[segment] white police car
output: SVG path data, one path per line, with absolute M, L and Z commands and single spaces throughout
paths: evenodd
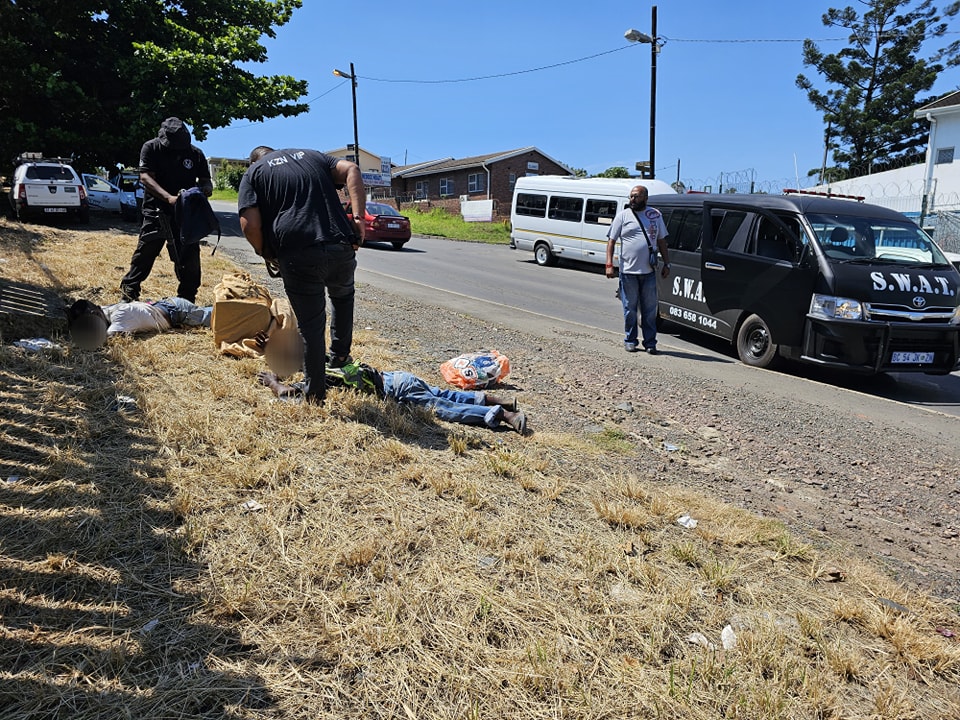
M 90 208 L 97 211 L 119 213 L 125 220 L 137 220 L 139 215 L 135 192 L 131 189 L 125 190 L 99 176 L 90 174 L 82 174 L 83 183 L 86 191 Z

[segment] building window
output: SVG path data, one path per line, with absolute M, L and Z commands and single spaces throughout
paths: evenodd
M 453 195 L 455 191 L 454 182 L 452 178 L 440 178 L 440 193 L 441 197 L 445 196 L 449 196 Z
M 415 199 L 425 199 L 429 197 L 429 182 L 425 180 L 416 182 L 415 195 Z
M 953 162 L 955 149 L 953 146 L 949 148 L 939 148 L 937 151 L 936 164 L 949 164 Z
M 477 173 L 468 175 L 468 193 L 477 193 L 485 191 L 484 175 L 481 173 Z
M 508 180 L 509 188 L 512 192 L 516 183 L 516 173 L 509 173 Z

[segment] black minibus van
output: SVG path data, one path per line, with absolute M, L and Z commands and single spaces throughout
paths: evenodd
M 742 362 L 757 367 L 770 367 L 780 357 L 867 373 L 898 372 L 950 373 L 960 367 L 960 274 L 928 235 L 907 217 L 890 209 L 849 200 L 798 194 L 781 195 L 690 194 L 650 196 L 649 204 L 662 212 L 667 228 L 672 274 L 658 279 L 659 317 L 732 341 Z

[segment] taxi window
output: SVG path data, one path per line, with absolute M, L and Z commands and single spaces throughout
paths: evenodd
M 552 219 L 579 222 L 581 221 L 584 203 L 582 198 L 565 196 L 557 196 L 550 197 L 548 217 Z
M 517 215 L 537 217 L 543 218 L 546 214 L 547 196 L 537 194 L 519 193 L 516 199 L 515 210 Z
M 617 202 L 611 200 L 587 199 L 586 204 L 586 210 L 584 219 L 585 223 L 590 224 L 611 225 L 614 218 L 617 212 Z

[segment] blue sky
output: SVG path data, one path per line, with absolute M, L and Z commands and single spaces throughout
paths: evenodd
M 245 157 L 255 145 L 333 149 L 354 140 L 350 82 L 333 75 L 333 69 L 356 68 L 359 141 L 363 148 L 401 165 L 446 157 L 464 157 L 531 146 L 568 165 L 594 173 L 648 159 L 651 46 L 626 42 L 624 32 L 631 27 L 650 33 L 652 4 L 612 0 L 529 2 L 490 0 L 475 5 L 440 1 L 336 3 L 306 0 L 287 25 L 278 29 L 276 39 L 265 38 L 269 62 L 250 67 L 257 74 L 286 74 L 309 81 L 310 112 L 295 118 L 279 118 L 260 123 L 241 121 L 211 132 L 200 145 L 208 156 Z M 739 179 L 752 176 L 767 190 L 811 184 L 805 173 L 823 162 L 822 120 L 795 84 L 797 73 L 816 74 L 801 63 L 802 39 L 813 38 L 825 53 L 841 50 L 843 32 L 822 26 L 821 16 L 829 7 L 862 6 L 852 0 L 787 2 L 768 0 L 659 0 L 657 34 L 665 41 L 657 61 L 656 176 L 670 182 L 679 176 L 690 186 L 717 185 L 722 172 Z M 933 92 L 946 92 L 960 86 L 960 70 L 942 74 Z

